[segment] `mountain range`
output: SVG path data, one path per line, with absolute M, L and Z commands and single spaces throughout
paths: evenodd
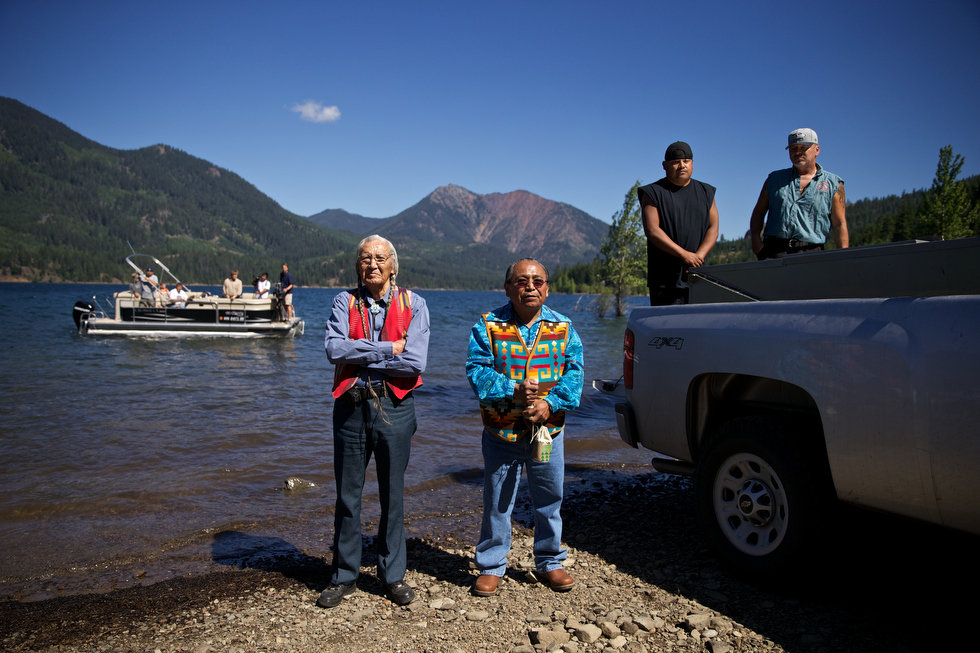
M 230 269 L 238 269 L 247 281 L 264 270 L 274 274 L 285 260 L 299 285 L 345 286 L 354 282 L 352 264 L 355 244 L 364 235 L 379 232 L 398 247 L 402 283 L 410 286 L 475 289 L 500 287 L 504 267 L 517 257 L 533 256 L 551 267 L 592 261 L 609 225 L 567 204 L 549 200 L 523 190 L 481 195 L 451 184 L 436 189 L 413 206 L 389 218 L 369 218 L 334 208 L 306 218 L 287 211 L 239 175 L 169 146 L 160 143 L 135 150 L 117 150 L 98 143 L 14 99 L 0 97 L 0 280 L 122 282 L 130 272 L 122 261 L 133 250 L 157 256 L 188 283 L 219 284 Z
M 480 195 L 458 186 L 448 185 L 437 189 L 413 206 L 392 217 L 384 219 L 368 218 L 341 210 L 329 210 L 310 216 L 311 221 L 329 228 L 360 234 L 381 233 L 394 240 L 416 244 L 438 241 L 475 245 L 504 250 L 512 256 L 529 254 L 547 263 L 572 262 L 591 259 L 609 226 L 571 205 L 548 200 L 524 190 Z
M 134 250 L 161 258 L 186 283 L 218 285 L 233 268 L 247 281 L 264 271 L 274 276 L 285 260 L 299 285 L 346 286 L 356 282 L 352 264 L 357 241 L 365 235 L 379 232 L 398 247 L 401 283 L 417 288 L 499 289 L 505 266 L 520 256 L 536 257 L 555 271 L 559 266 L 589 280 L 588 287 L 601 285 L 598 266 L 591 265 L 609 225 L 565 203 L 549 200 L 523 190 L 479 195 L 457 185 L 440 186 L 412 206 L 388 218 L 371 218 L 335 208 L 306 217 L 290 213 L 236 173 L 162 143 L 130 151 L 103 146 L 15 99 L 0 97 L 0 281 L 74 281 L 123 283 L 130 275 L 123 259 Z M 847 217 L 852 246 L 921 237 L 918 213 L 927 192 L 919 190 L 897 196 L 861 200 L 848 204 Z M 730 241 L 721 240 L 708 257 L 708 264 L 754 259 L 748 237 Z M 971 202 L 980 202 L 980 175 L 962 180 Z

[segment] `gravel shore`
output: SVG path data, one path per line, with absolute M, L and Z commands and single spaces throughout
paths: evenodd
M 417 600 L 402 608 L 385 599 L 368 554 L 357 591 L 332 610 L 317 609 L 314 602 L 326 583 L 326 558 L 317 551 L 251 568 L 235 569 L 110 592 L 29 602 L 0 602 L 0 649 L 7 651 L 187 651 L 195 653 L 271 651 L 312 652 L 576 652 L 707 651 L 712 653 L 779 651 L 913 651 L 956 650 L 958 643 L 975 640 L 975 607 L 960 594 L 964 588 L 972 595 L 977 573 L 975 538 L 849 511 L 834 518 L 841 535 L 835 546 L 778 587 L 757 584 L 728 572 L 705 548 L 694 525 L 691 487 L 687 480 L 648 473 L 621 474 L 609 469 L 600 478 L 569 485 L 563 510 L 569 570 L 577 583 L 571 592 L 557 594 L 533 578 L 529 506 L 516 509 L 512 566 L 494 598 L 471 596 L 473 546 L 480 515 L 448 511 L 442 519 L 427 525 L 428 534 L 409 539 L 409 571 L 405 579 L 417 590 Z

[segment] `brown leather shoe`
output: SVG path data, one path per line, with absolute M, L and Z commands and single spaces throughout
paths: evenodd
M 488 597 L 496 594 L 498 585 L 500 579 L 498 576 L 487 574 L 481 574 L 474 583 L 472 590 L 473 594 L 477 596 Z
M 549 585 L 551 589 L 557 592 L 563 592 L 571 590 L 575 583 L 574 579 L 562 568 L 559 568 L 545 573 L 539 572 L 537 574 L 542 581 Z

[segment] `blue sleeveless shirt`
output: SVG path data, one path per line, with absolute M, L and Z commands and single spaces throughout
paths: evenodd
M 830 218 L 833 199 L 839 186 L 843 181 L 840 177 L 825 170 L 817 164 L 817 171 L 801 195 L 800 192 L 800 177 L 794 167 L 773 172 L 767 177 L 766 186 L 769 202 L 769 210 L 764 235 L 787 239 L 796 239 L 811 243 L 825 243 L 831 226 Z

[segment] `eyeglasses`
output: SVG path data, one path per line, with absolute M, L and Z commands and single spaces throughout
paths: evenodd
M 530 284 L 536 289 L 540 289 L 549 282 L 547 280 L 540 278 L 527 279 L 527 278 L 522 277 L 510 282 L 520 289 L 524 289 Z

